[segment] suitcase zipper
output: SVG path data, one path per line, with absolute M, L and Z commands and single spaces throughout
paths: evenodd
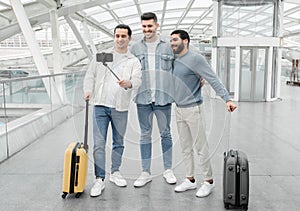
M 240 206 L 240 167 L 239 158 L 238 151 L 236 151 L 237 160 L 236 173 L 236 179 L 237 177 L 236 182 L 236 205 L 239 206 Z

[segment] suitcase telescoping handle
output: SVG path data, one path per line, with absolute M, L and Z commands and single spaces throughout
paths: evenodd
M 88 146 L 87 142 L 88 138 L 88 122 L 89 114 L 88 116 L 89 110 L 89 99 L 84 100 L 86 101 L 85 110 L 85 122 L 84 137 L 84 143 L 83 145 L 85 150 L 88 151 Z
M 227 112 L 230 113 L 226 115 L 228 115 L 228 127 L 227 131 L 228 129 L 227 134 L 228 132 L 227 141 L 227 151 L 225 152 L 229 152 L 230 146 L 230 139 L 231 125 L 231 117 L 232 109 L 230 106 L 231 112 Z

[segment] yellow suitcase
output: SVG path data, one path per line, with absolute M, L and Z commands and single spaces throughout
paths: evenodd
M 88 149 L 87 141 L 88 121 L 88 99 L 86 102 L 85 129 L 84 138 L 84 143 L 74 142 L 70 143 L 65 152 L 64 157 L 63 183 L 62 186 L 62 198 L 65 198 L 69 194 L 75 193 L 75 198 L 79 198 L 82 193 L 83 193 L 86 182 L 88 165 L 88 157 L 87 153 Z

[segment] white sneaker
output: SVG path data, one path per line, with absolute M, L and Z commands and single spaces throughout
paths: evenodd
M 126 181 L 120 173 L 121 172 L 118 171 L 114 172 L 114 173 L 110 175 L 110 181 L 114 183 L 118 186 L 121 187 L 125 187 L 127 186 L 127 182 Z
M 95 181 L 93 186 L 90 191 L 90 196 L 95 197 L 101 195 L 103 189 L 105 188 L 104 181 L 102 181 L 102 178 L 97 178 Z
M 173 173 L 174 172 L 170 169 L 167 169 L 163 174 L 163 176 L 165 179 L 167 183 L 172 184 L 176 184 L 177 180 Z
M 196 180 L 193 184 L 189 179 L 185 178 L 181 184 L 175 187 L 175 192 L 183 192 L 189 190 L 198 188 L 197 187 L 197 185 Z
M 215 183 L 211 184 L 208 182 L 204 181 L 204 183 L 202 183 L 200 188 L 199 189 L 196 194 L 197 197 L 205 197 L 209 195 L 209 193 L 210 195 L 215 185 L 213 184 Z
M 141 187 L 145 185 L 149 182 L 152 181 L 151 175 L 147 172 L 142 172 L 138 179 L 134 182 L 134 187 Z

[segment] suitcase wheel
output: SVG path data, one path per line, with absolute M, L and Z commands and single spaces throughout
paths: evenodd
M 225 209 L 229 209 L 229 204 L 227 203 L 224 204 Z
M 67 193 L 65 191 L 62 195 L 62 197 L 64 200 L 67 195 Z
M 78 198 L 80 197 L 82 193 L 80 192 L 79 192 L 75 194 L 75 197 Z

